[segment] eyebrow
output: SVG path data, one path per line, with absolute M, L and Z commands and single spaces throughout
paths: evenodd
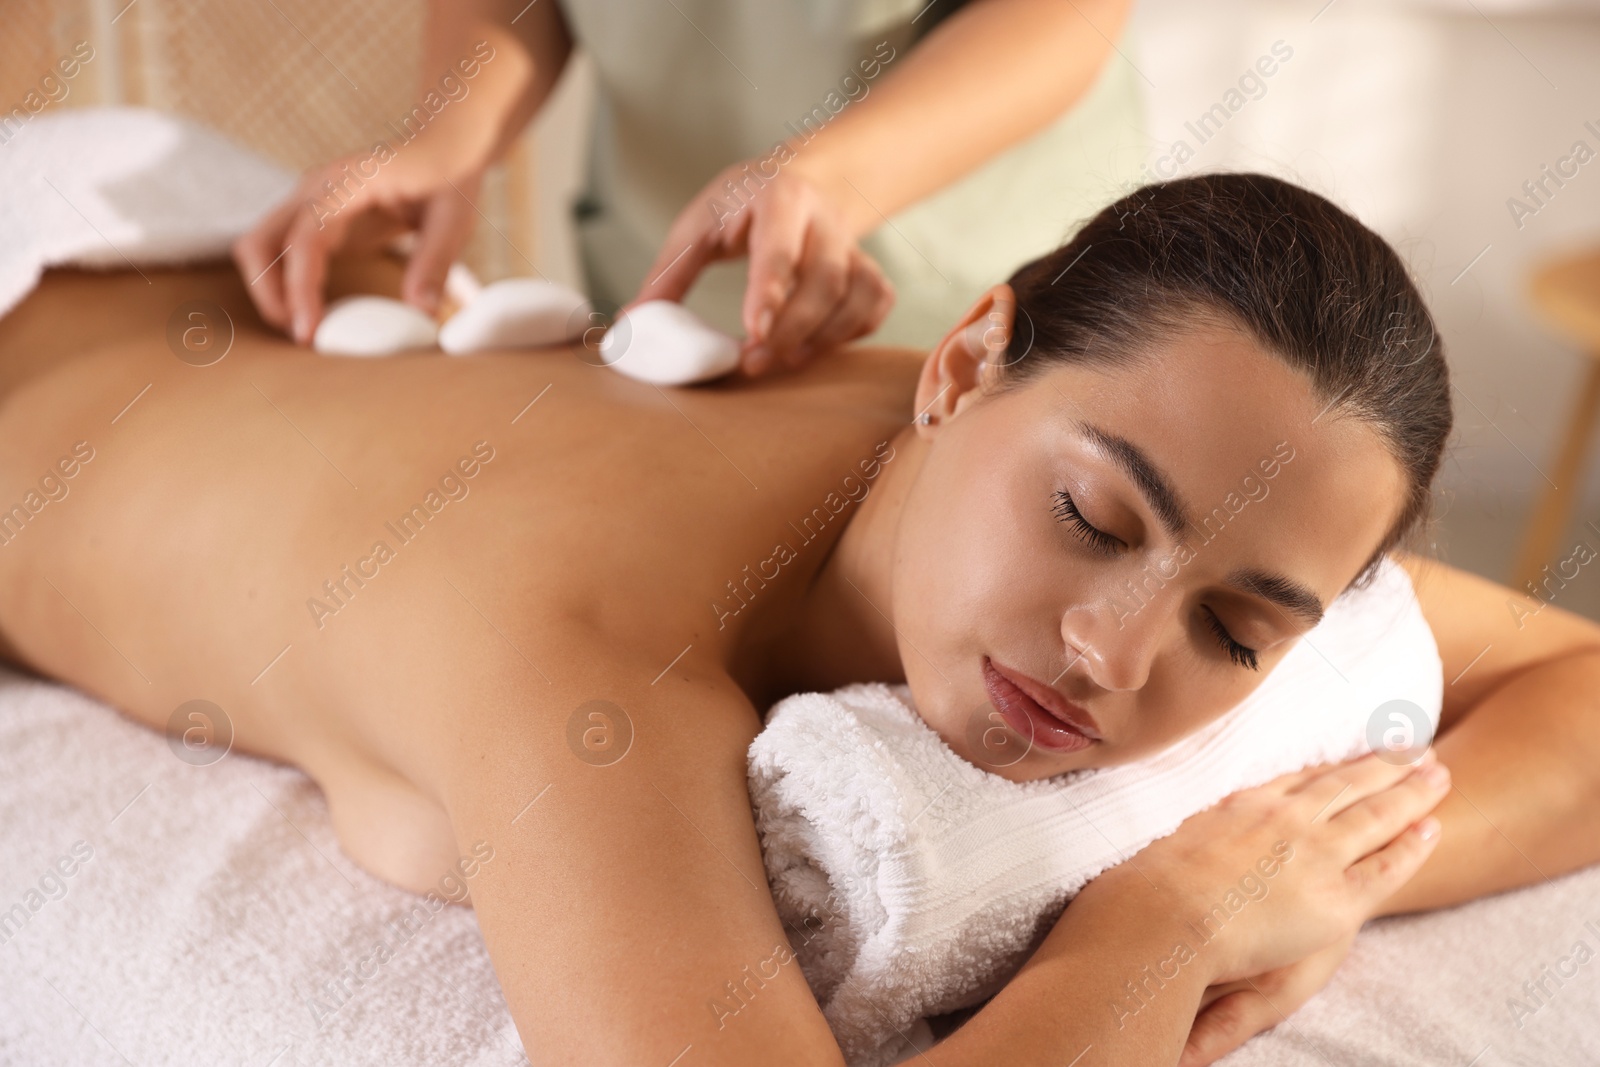
M 1078 430 L 1102 450 L 1133 481 L 1170 536 L 1178 536 L 1189 524 L 1188 509 L 1169 480 L 1144 451 L 1128 439 L 1091 424 L 1079 423 Z M 1259 570 L 1244 570 L 1229 576 L 1225 583 L 1241 591 L 1267 601 L 1315 626 L 1323 617 L 1324 607 L 1317 595 L 1303 584 L 1281 575 Z
M 1127 439 L 1090 424 L 1079 423 L 1078 430 L 1109 456 L 1113 461 L 1135 484 L 1168 533 L 1175 537 L 1189 525 L 1187 517 L 1188 510 L 1170 481 L 1141 448 Z
M 1265 600 L 1304 620 L 1313 626 L 1321 621 L 1324 611 L 1321 601 L 1308 587 L 1284 576 L 1257 570 L 1244 570 L 1230 575 L 1224 583 Z

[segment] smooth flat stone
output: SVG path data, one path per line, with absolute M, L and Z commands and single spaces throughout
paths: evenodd
M 610 367 L 628 376 L 658 385 L 683 385 L 715 379 L 735 370 L 739 361 L 739 341 L 707 325 L 683 305 L 674 301 L 658 300 L 639 305 L 621 314 L 600 341 L 600 355 Z
M 438 327 L 432 318 L 412 306 L 390 298 L 365 295 L 342 298 L 330 305 L 314 333 L 312 346 L 315 351 L 328 355 L 367 357 L 385 356 L 412 349 L 433 347 L 438 337 Z
M 474 295 L 438 332 L 440 348 L 454 356 L 488 349 L 533 348 L 565 344 L 580 336 L 588 326 L 589 303 L 582 295 L 562 285 L 531 278 L 512 278 L 493 282 Z

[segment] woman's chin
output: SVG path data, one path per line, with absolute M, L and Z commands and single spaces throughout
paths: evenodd
M 1108 762 L 1105 742 L 1096 740 L 1073 746 L 1064 751 L 1046 747 L 1022 732 L 1012 729 L 998 713 L 986 707 L 987 714 L 976 713 L 970 723 L 958 725 L 956 731 L 934 727 L 957 756 L 980 769 L 1014 782 L 1036 781 L 1071 772 L 1099 767 Z

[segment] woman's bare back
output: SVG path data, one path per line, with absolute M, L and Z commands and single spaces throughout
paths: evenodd
M 428 886 L 456 855 L 438 754 L 461 734 L 495 728 L 470 722 L 487 708 L 523 708 L 565 760 L 574 692 L 624 709 L 615 729 L 650 730 L 627 698 L 630 689 L 700 686 L 736 692 L 729 671 L 755 691 L 774 682 L 745 651 L 757 628 L 775 628 L 848 519 L 847 487 L 868 484 L 907 415 L 919 357 L 902 351 L 844 353 L 790 379 L 711 389 L 660 390 L 587 363 L 572 350 L 454 359 L 432 355 L 372 361 L 319 358 L 266 333 L 249 312 L 242 281 L 219 269 L 134 275 L 53 275 L 0 329 L 0 503 L 21 502 L 48 470 L 66 493 L 0 530 L 0 626 L 17 660 L 92 693 L 158 730 L 186 700 L 208 699 L 228 715 L 238 748 L 304 767 L 327 791 L 343 844 L 368 869 L 403 885 Z M 201 368 L 176 359 L 165 334 L 173 308 L 196 299 L 227 308 L 237 332 L 226 358 Z M 382 290 L 395 280 L 387 262 L 365 261 L 345 284 Z M 77 446 L 80 458 L 70 479 L 55 464 Z M 727 761 L 725 748 L 680 755 Z M 728 738 L 755 732 L 751 715 Z

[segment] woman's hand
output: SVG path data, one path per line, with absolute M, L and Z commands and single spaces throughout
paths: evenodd
M 1415 873 L 1437 842 L 1438 822 L 1428 814 L 1448 792 L 1449 772 L 1428 752 L 1415 766 L 1395 765 L 1371 756 L 1326 768 L 1312 768 L 1228 797 L 1087 886 L 1073 907 L 1089 895 L 1095 904 L 1168 916 L 1188 930 L 1193 954 L 1180 965 L 1200 967 L 1211 986 L 1285 969 L 1349 937 L 1391 893 Z
M 1207 1067 L 1255 1035 L 1276 1026 L 1322 989 L 1345 959 L 1357 935 L 1354 930 L 1335 943 L 1285 967 L 1250 978 L 1208 988 L 1177 1067 Z
M 1091 1046 L 1099 1062 L 1171 1064 L 1211 1049 L 1190 1049 L 1208 992 L 1235 991 L 1226 984 L 1260 976 L 1272 985 L 1267 995 L 1282 1008 L 1297 1002 L 1322 982 L 1363 920 L 1423 863 L 1437 841 L 1437 822 L 1428 814 L 1447 792 L 1448 776 L 1435 780 L 1425 772 L 1436 763 L 1430 753 L 1413 769 L 1368 757 L 1335 766 L 1309 769 L 1230 796 L 1087 885 L 1072 902 L 1025 965 L 987 1005 L 929 1053 L 940 1064 L 997 1063 L 996 1051 L 1018 1066 L 1067 1063 Z M 1216 999 L 1217 1023 L 1225 1023 L 1229 1001 Z M 1217 1031 L 1231 1038 L 1242 1025 Z
M 323 314 L 323 288 L 330 258 L 340 250 L 359 251 L 379 247 L 403 232 L 416 231 L 418 237 L 402 282 L 402 298 L 431 315 L 436 311 L 447 271 L 469 239 L 476 217 L 475 200 L 483 180 L 481 167 L 453 175 L 435 163 L 419 143 L 388 151 L 386 160 L 374 154 L 350 156 L 307 172 L 293 193 L 232 246 L 234 257 L 263 320 L 289 333 L 299 344 L 308 344 Z
M 655 299 L 681 300 L 703 269 L 712 262 L 748 254 L 748 277 L 741 315 L 746 338 L 740 358 L 746 374 L 759 375 L 779 366 L 801 367 L 814 353 L 870 333 L 883 321 L 893 303 L 893 289 L 876 263 L 859 249 L 847 221 L 835 200 L 806 178 L 780 167 L 776 157 L 732 165 L 712 179 L 680 212 L 632 305 Z

